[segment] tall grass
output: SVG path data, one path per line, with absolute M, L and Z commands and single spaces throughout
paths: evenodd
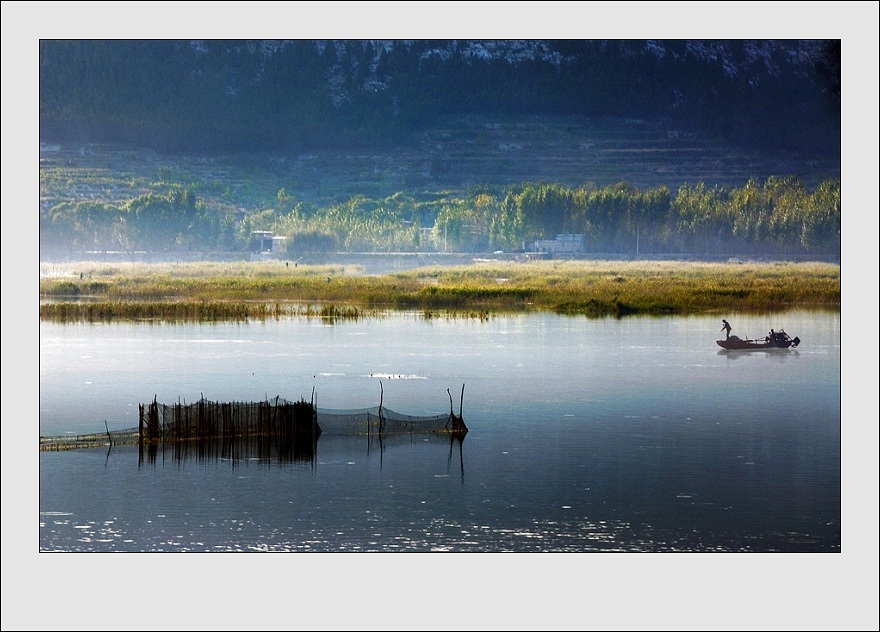
M 294 266 L 276 262 L 151 264 L 73 264 L 68 272 L 40 279 L 41 319 L 64 320 L 74 319 L 153 318 L 189 320 L 237 320 L 294 317 L 318 317 L 321 310 L 332 310 L 322 318 L 357 318 L 384 310 L 421 310 L 424 314 L 457 313 L 485 314 L 489 309 L 507 311 L 537 310 L 593 316 L 637 314 L 686 314 L 737 311 L 741 312 L 796 309 L 840 310 L 840 266 L 822 263 L 713 263 L 658 261 L 585 261 L 497 262 L 460 266 L 422 268 L 380 276 L 366 276 L 355 266 Z
M 261 321 L 297 317 L 333 322 L 379 316 L 378 312 L 365 310 L 352 306 L 341 306 L 332 304 L 316 305 L 306 305 L 283 303 L 265 303 L 225 301 L 113 301 L 76 302 L 58 301 L 40 305 L 40 319 L 62 322 L 74 321 L 105 322 L 116 320 L 185 321 Z

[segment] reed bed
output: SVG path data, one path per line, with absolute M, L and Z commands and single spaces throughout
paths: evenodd
M 173 320 L 243 320 L 298 317 L 356 319 L 396 310 L 418 310 L 428 317 L 486 317 L 489 311 L 535 310 L 592 316 L 639 314 L 690 314 L 733 311 L 746 312 L 792 309 L 840 310 L 840 265 L 821 263 L 718 263 L 663 261 L 544 261 L 540 262 L 495 262 L 461 266 L 429 267 L 380 276 L 365 276 L 358 267 L 286 265 L 282 262 L 155 264 L 98 264 L 67 275 L 46 276 L 40 281 L 41 319 L 58 320 L 168 319 Z
M 307 305 L 284 303 L 246 303 L 231 301 L 109 301 L 79 302 L 60 301 L 47 303 L 40 306 L 40 319 L 61 322 L 83 321 L 90 322 L 108 322 L 116 320 L 173 321 L 189 322 L 232 321 L 260 321 L 287 318 L 319 319 L 326 322 L 350 321 L 368 317 L 379 317 L 377 310 L 366 310 L 353 306 L 328 304 L 320 305 Z

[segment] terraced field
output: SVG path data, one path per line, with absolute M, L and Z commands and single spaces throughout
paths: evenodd
M 275 207 L 279 189 L 303 202 L 324 205 L 359 195 L 381 198 L 402 190 L 430 201 L 476 186 L 501 186 L 515 183 L 543 181 L 575 186 L 591 183 L 602 186 L 624 181 L 642 189 L 666 184 L 673 190 L 683 183 L 743 185 L 751 176 L 762 180 L 771 175 L 798 175 L 809 187 L 822 180 L 840 176 L 840 160 L 788 155 L 768 156 L 746 151 L 655 122 L 636 120 L 547 120 L 538 118 L 514 121 L 468 120 L 440 124 L 416 137 L 405 149 L 277 155 L 171 156 L 141 150 L 102 146 L 40 146 L 40 205 L 45 210 L 65 200 L 120 201 L 174 184 L 191 186 L 210 208 L 250 211 Z

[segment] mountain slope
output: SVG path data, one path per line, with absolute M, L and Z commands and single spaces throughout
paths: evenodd
M 191 154 L 235 151 L 284 152 L 323 149 L 407 146 L 443 118 L 469 116 L 526 119 L 530 117 L 636 118 L 693 131 L 760 150 L 794 150 L 832 157 L 840 153 L 840 42 L 788 40 L 130 40 L 40 40 L 40 138 L 42 142 L 111 142 Z

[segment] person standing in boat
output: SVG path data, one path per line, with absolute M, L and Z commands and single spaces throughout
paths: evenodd
M 731 330 L 731 326 L 726 319 L 722 319 L 723 326 L 721 330 L 725 332 L 725 339 L 729 339 L 730 334 Z

